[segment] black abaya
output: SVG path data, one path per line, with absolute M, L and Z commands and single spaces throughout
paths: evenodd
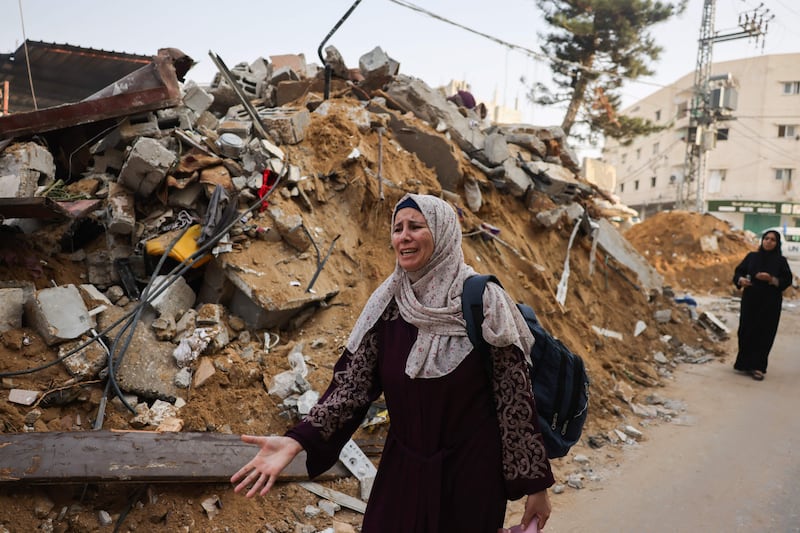
M 750 276 L 752 286 L 744 288 L 741 300 L 741 307 L 738 332 L 738 353 L 734 366 L 736 370 L 751 372 L 757 370 L 766 373 L 769 353 L 773 345 L 780 318 L 782 302 L 782 292 L 792 283 L 792 274 L 787 261 L 778 250 L 768 251 L 762 249 L 749 253 L 736 268 L 733 281 L 737 285 L 741 277 Z M 756 279 L 757 272 L 767 272 L 778 280 L 778 286 Z

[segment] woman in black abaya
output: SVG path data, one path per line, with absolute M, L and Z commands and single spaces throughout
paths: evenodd
M 773 344 L 780 318 L 782 302 L 782 293 L 792 282 L 792 274 L 787 261 L 781 252 L 781 237 L 778 231 L 768 230 L 762 236 L 758 251 L 748 253 L 742 262 L 736 267 L 733 279 L 734 284 L 743 289 L 738 334 L 738 354 L 734 366 L 736 370 L 749 373 L 755 380 L 763 380 L 767 368 L 768 356 Z

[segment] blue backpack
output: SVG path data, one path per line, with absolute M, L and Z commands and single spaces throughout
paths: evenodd
M 579 439 L 588 413 L 589 381 L 582 359 L 546 331 L 539 322 L 533 309 L 525 304 L 517 305 L 536 341 L 530 353 L 532 365 L 529 369 L 535 403 L 539 418 L 546 451 L 549 458 L 563 457 Z M 483 320 L 483 293 L 488 282 L 492 282 L 502 286 L 494 275 L 476 275 L 467 279 L 464 284 L 462 298 L 462 309 L 470 341 L 485 354 L 490 370 L 491 361 L 487 344 L 482 336 L 481 327 Z

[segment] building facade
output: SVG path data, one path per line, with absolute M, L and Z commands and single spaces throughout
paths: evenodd
M 663 131 L 636 139 L 628 147 L 609 139 L 603 151 L 603 160 L 616 168 L 617 183 L 614 190 L 622 202 L 639 211 L 642 218 L 662 210 L 686 208 L 712 213 L 740 228 L 758 232 L 773 226 L 800 226 L 800 184 L 795 184 L 800 166 L 800 53 L 793 54 L 766 55 L 713 64 L 709 89 L 716 119 L 712 128 L 692 128 L 689 116 L 692 104 L 694 73 L 688 74 L 623 111 L 625 115 L 647 118 L 665 127 Z M 702 162 L 695 176 L 686 172 L 687 135 L 690 141 L 702 145 Z

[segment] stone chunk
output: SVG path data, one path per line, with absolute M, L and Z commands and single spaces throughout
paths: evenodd
M 94 378 L 106 365 L 107 361 L 107 353 L 99 340 L 90 343 L 86 347 L 64 359 L 62 362 L 71 375 L 82 380 Z M 79 340 L 62 344 L 59 348 L 59 357 L 62 357 L 87 340 L 89 338 L 84 338 Z
M 0 288 L 0 333 L 13 329 L 22 327 L 22 319 L 24 311 L 24 305 L 25 297 L 23 288 Z
M 33 404 L 39 396 L 39 392 L 30 390 L 16 389 L 9 390 L 8 402 L 15 403 L 21 405 L 29 406 Z
M 150 302 L 150 306 L 157 312 L 159 316 L 165 316 L 176 320 L 194 305 L 196 295 L 184 278 L 179 276 L 175 278 L 161 274 L 154 279 L 152 291 L 154 294 L 164 286 L 167 287 Z M 166 285 L 170 279 L 175 279 L 171 284 Z

